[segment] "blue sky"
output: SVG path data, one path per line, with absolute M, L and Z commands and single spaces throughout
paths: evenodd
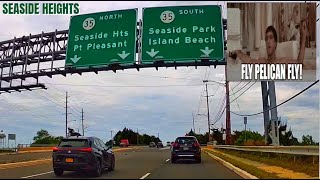
M 85 73 L 81 75 L 54 76 L 53 78 L 41 77 L 40 82 L 46 83 L 48 90 L 39 90 L 20 93 L 0 94 L 0 129 L 7 133 L 17 133 L 17 143 L 30 144 L 38 129 L 46 129 L 51 134 L 56 136 L 65 134 L 65 92 L 68 91 L 69 99 L 69 120 L 75 120 L 69 125 L 77 130 L 80 126 L 81 109 L 83 107 L 86 130 L 86 135 L 98 136 L 104 141 L 110 139 L 110 131 L 115 132 L 127 127 L 139 132 L 157 136 L 158 132 L 163 142 L 172 141 L 178 136 L 183 135 L 192 128 L 192 113 L 195 113 L 195 131 L 203 133 L 208 129 L 206 116 L 196 116 L 197 113 L 206 115 L 206 99 L 200 95 L 205 96 L 202 80 L 207 79 L 224 82 L 224 66 L 215 68 L 211 67 L 180 67 L 176 70 L 172 68 L 159 68 L 159 72 L 154 68 L 142 69 L 138 72 L 134 69 L 117 72 L 101 72 L 97 75 L 93 73 Z M 278 114 L 288 121 L 288 126 L 292 128 L 294 136 L 300 139 L 303 134 L 310 134 L 319 142 L 319 83 L 301 95 L 278 108 Z M 31 34 L 39 34 L 43 31 L 48 32 L 67 29 L 69 24 L 69 16 L 64 15 L 52 16 L 20 16 L 0 15 L 0 21 L 6 25 L 6 30 L 0 29 L 0 41 Z M 81 14 L 121 9 L 162 6 L 185 5 L 217 4 L 219 2 L 203 2 L 199 1 L 177 2 L 79 2 Z M 262 111 L 261 90 L 260 83 L 256 83 L 244 94 L 231 104 L 231 111 L 242 114 L 250 114 Z M 311 83 L 276 83 L 277 104 L 283 102 L 311 84 Z M 225 92 L 224 88 L 214 83 L 209 83 L 208 88 L 209 95 L 216 94 L 209 99 L 210 105 L 210 116 L 214 119 L 219 108 Z M 247 128 L 258 132 L 263 133 L 263 115 L 248 117 Z M 243 118 L 231 113 L 232 130 L 244 130 Z M 225 126 L 225 112 L 216 124 L 217 127 Z M 247 83 L 242 83 L 233 90 L 236 91 Z M 232 88 L 239 83 L 234 82 L 229 84 Z M 226 9 L 223 9 L 223 16 L 226 17 Z M 219 5 L 227 5 L 220 0 Z M 242 90 L 235 95 L 241 95 Z M 141 19 L 141 10 L 138 15 Z M 317 71 L 317 80 L 320 75 Z M 27 81 L 34 82 L 33 78 Z

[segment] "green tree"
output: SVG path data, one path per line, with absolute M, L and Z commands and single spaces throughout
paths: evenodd
M 310 135 L 305 135 L 307 136 L 303 135 L 302 138 L 302 143 L 300 144 L 305 145 L 316 145 L 316 142 L 314 141 L 312 136 Z
M 42 129 L 36 133 L 38 134 L 33 138 L 34 142 L 31 144 L 57 144 L 61 141 L 63 137 L 61 136 L 55 137 L 49 134 L 47 130 Z
M 291 129 L 288 131 L 284 131 L 279 134 L 279 138 L 280 144 L 284 146 L 299 145 L 298 139 L 294 137 Z
M 248 131 L 242 131 L 241 135 L 239 137 L 236 141 L 235 144 L 238 145 L 243 145 L 245 142 L 245 140 L 251 140 L 255 142 L 261 141 L 264 140 L 264 137 L 260 134 L 258 132 Z
M 121 131 L 118 131 L 116 134 L 114 138 L 116 146 L 117 145 L 119 145 L 122 138 L 123 139 L 128 139 L 130 144 L 137 144 L 137 136 L 139 139 L 139 145 L 147 145 L 151 142 L 155 142 L 156 143 L 162 140 L 154 136 L 150 136 L 146 134 L 141 135 L 126 127 Z
M 37 132 L 37 134 L 33 139 L 34 141 L 38 141 L 39 140 L 47 137 L 50 136 L 47 130 L 41 129 L 41 130 Z

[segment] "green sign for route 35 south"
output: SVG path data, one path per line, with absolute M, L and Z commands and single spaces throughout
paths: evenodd
M 158 59 L 166 61 L 191 61 L 198 60 L 202 58 L 206 58 L 210 60 L 216 60 L 220 61 L 224 59 L 224 50 L 223 25 L 221 11 L 221 7 L 216 5 L 205 5 L 203 6 L 187 6 L 167 7 L 145 8 L 143 9 L 142 52 L 142 62 L 153 62 Z
M 71 17 L 69 31 L 66 59 L 66 66 L 81 67 L 103 65 L 114 63 L 126 64 L 135 62 L 136 52 L 137 9 L 131 9 L 127 10 L 123 10 L 107 12 L 102 12 L 75 16 Z

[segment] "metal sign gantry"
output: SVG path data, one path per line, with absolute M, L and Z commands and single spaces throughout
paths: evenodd
M 158 70 L 159 67 L 175 67 L 175 69 L 179 66 L 196 66 L 209 66 L 226 65 L 226 61 L 210 61 L 204 57 L 201 61 L 187 62 L 172 62 L 156 61 L 151 64 L 145 64 L 138 62 L 128 65 L 112 64 L 106 65 L 92 66 L 81 68 L 66 67 L 65 63 L 68 35 L 68 30 L 64 30 L 60 31 L 56 30 L 53 32 L 43 33 L 35 35 L 31 35 L 0 42 L 0 93 L 27 90 L 31 90 L 35 88 L 45 88 L 45 85 L 38 82 L 40 76 L 46 76 L 52 78 L 53 75 L 61 75 L 65 76 L 68 74 L 77 74 L 81 75 L 86 72 L 95 72 L 97 75 L 99 71 L 108 71 L 112 70 L 116 73 L 117 70 L 131 69 L 135 68 L 139 71 L 140 68 L 150 68 L 154 67 Z M 140 52 L 141 44 L 141 33 L 138 27 L 143 24 L 139 21 L 137 24 L 137 30 L 136 53 Z M 225 48 L 227 44 L 225 34 L 226 29 L 227 31 L 227 20 L 223 18 L 223 32 Z M 26 78 L 33 78 L 37 80 L 35 84 L 26 83 Z M 21 82 L 17 85 L 13 80 L 18 80 Z M 4 86 L 4 82 L 9 85 Z

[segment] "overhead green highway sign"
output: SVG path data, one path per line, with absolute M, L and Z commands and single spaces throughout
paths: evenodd
M 123 10 L 108 12 L 102 12 L 75 16 L 71 17 L 69 31 L 66 61 L 66 66 L 81 67 L 105 65 L 115 63 L 125 64 L 129 63 L 131 64 L 135 62 L 136 52 L 136 42 L 137 20 L 137 9 L 131 9 L 127 10 Z
M 224 60 L 224 50 L 223 25 L 221 11 L 221 7 L 216 5 L 205 5 L 203 6 L 185 6 L 167 7 L 145 8 L 143 10 L 142 47 L 142 62 L 154 62 L 155 60 L 174 61 L 193 61 L 205 58 L 211 60 L 216 60 L 220 61 Z

